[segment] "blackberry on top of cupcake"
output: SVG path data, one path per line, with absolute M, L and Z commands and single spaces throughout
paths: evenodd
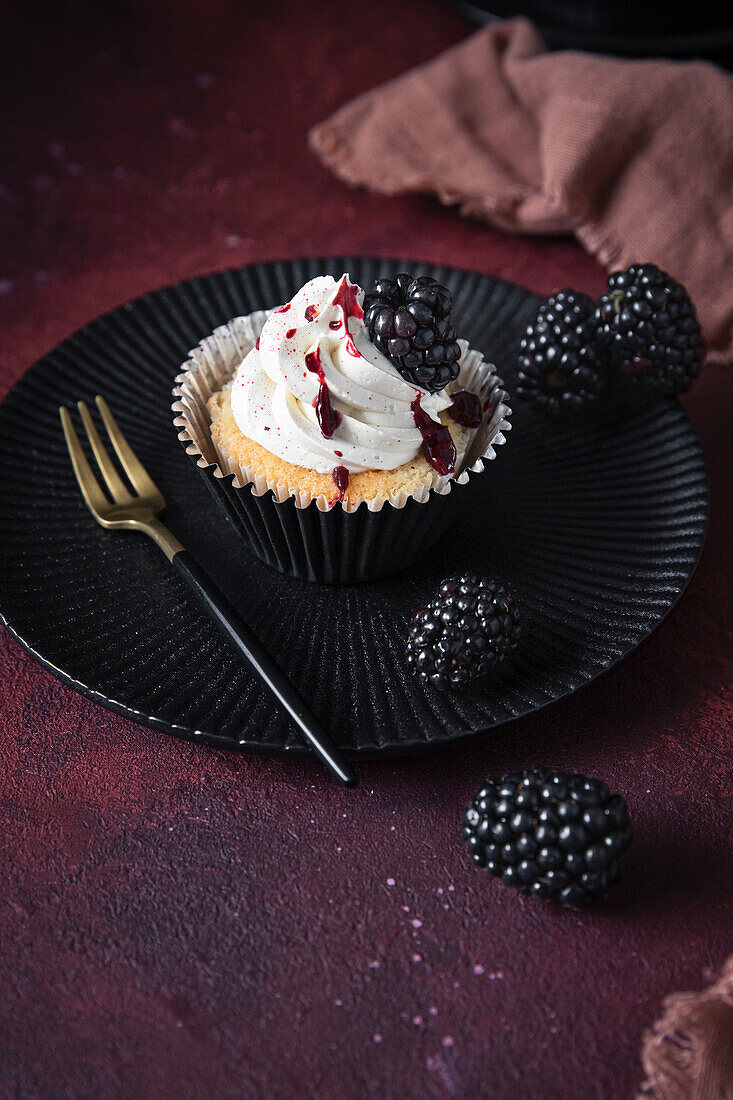
M 415 277 L 403 271 L 392 278 L 381 278 L 376 280 L 364 300 L 365 322 L 372 341 L 410 383 L 433 392 L 438 392 L 458 377 L 460 350 L 451 320 L 453 298 L 449 289 L 430 276 Z

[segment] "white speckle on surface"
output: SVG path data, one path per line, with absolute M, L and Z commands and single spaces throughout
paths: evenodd
M 334 1005 L 340 1007 L 344 1004 L 343 1003 L 342 999 L 338 998 L 337 997 L 334 1001 Z
M 500 980 L 504 978 L 503 972 L 499 970 L 499 971 L 492 972 L 488 974 L 489 980 Z
M 416 952 L 412 954 L 411 958 L 414 963 L 418 963 L 422 961 L 422 955 Z
M 410 923 L 412 924 L 413 928 L 417 929 L 422 927 L 423 922 L 417 918 L 413 918 Z
M 393 878 L 387 878 L 386 883 L 387 885 L 391 887 L 395 885 L 395 879 Z
M 235 248 L 239 246 L 241 242 L 241 237 L 235 234 L 231 234 L 226 237 L 225 242 L 226 248 Z
M 409 913 L 410 911 L 409 906 L 403 904 L 402 909 L 405 913 Z
M 448 891 L 452 893 L 453 892 L 455 892 L 455 886 L 452 884 L 451 883 L 448 887 Z
M 378 1044 L 382 1042 L 382 1035 L 376 1032 L 373 1036 L 373 1042 Z
M 444 891 L 442 887 L 438 887 L 436 891 L 436 892 L 438 896 L 442 896 L 444 893 Z
M 370 960 L 367 966 L 371 969 L 375 969 L 379 968 L 381 964 L 378 960 Z
M 430 1006 L 429 1011 L 430 1016 L 434 1016 L 433 1017 L 437 1016 L 438 1012 L 438 1008 L 435 1006 Z
M 423 1017 L 419 1015 L 415 1015 L 417 1016 L 414 1016 L 412 1021 L 414 1025 L 419 1026 L 423 1024 Z
M 475 964 L 473 967 L 473 973 L 476 975 L 483 975 L 485 972 L 485 968 L 480 964 Z
M 442 1046 L 445 1048 L 449 1048 L 455 1046 L 453 1036 L 447 1035 L 442 1038 Z

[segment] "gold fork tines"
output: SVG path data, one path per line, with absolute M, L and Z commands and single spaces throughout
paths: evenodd
M 135 454 L 114 419 L 103 397 L 97 396 L 95 400 L 116 455 L 132 489 L 125 484 L 103 443 L 85 403 L 80 401 L 77 406 L 96 462 L 111 500 L 106 495 L 90 465 L 66 407 L 61 405 L 59 412 L 67 446 L 76 478 L 86 504 L 96 521 L 105 528 L 138 530 L 152 537 L 170 560 L 183 549 L 182 545 L 157 517 L 165 508 L 164 497 Z

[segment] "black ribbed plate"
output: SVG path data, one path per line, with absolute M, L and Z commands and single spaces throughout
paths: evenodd
M 78 492 L 63 441 L 57 407 L 102 393 L 168 501 L 167 522 L 236 604 L 344 747 L 367 756 L 412 751 L 491 728 L 559 698 L 600 674 L 641 642 L 674 604 L 694 569 L 702 546 L 706 516 L 706 477 L 699 441 L 678 401 L 661 398 L 627 413 L 598 414 L 571 430 L 556 429 L 516 402 L 511 434 L 490 468 L 467 487 L 459 524 L 428 558 L 403 574 L 364 586 L 318 587 L 280 575 L 254 560 L 224 518 L 176 437 L 170 410 L 172 382 L 190 347 L 230 317 L 288 300 L 304 282 L 320 273 L 349 274 L 362 285 L 403 265 L 434 276 L 454 289 L 457 330 L 498 366 L 511 394 L 517 341 L 539 300 L 524 289 L 482 275 L 435 266 L 350 258 L 264 264 L 196 279 L 145 296 L 86 326 L 29 370 L 0 407 L 0 611 L 13 633 L 54 674 L 100 704 L 157 728 L 217 745 L 267 753 L 307 751 L 256 680 L 240 665 L 150 540 L 130 532 L 106 533 L 93 522 Z M 449 571 L 475 570 L 507 581 L 521 606 L 525 631 L 522 646 L 496 677 L 462 693 L 442 693 L 406 678 L 403 661 L 407 618 Z

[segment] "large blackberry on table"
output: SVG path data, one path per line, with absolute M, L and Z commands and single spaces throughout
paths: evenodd
M 540 307 L 533 323 L 529 325 L 520 344 L 517 396 L 534 402 L 550 415 L 582 409 L 596 398 L 602 383 L 603 372 L 595 336 L 595 302 L 590 296 L 567 287 L 549 298 Z
M 684 287 L 654 264 L 631 265 L 627 270 L 612 273 L 607 280 L 608 292 L 600 298 L 596 311 L 598 339 L 607 349 L 615 363 L 641 381 L 652 387 L 668 393 L 683 393 L 688 391 L 700 372 L 705 353 L 705 345 L 692 301 Z
M 498 582 L 469 575 L 445 580 L 430 603 L 415 614 L 412 620 L 407 645 L 407 665 L 424 681 L 440 688 L 460 687 L 485 674 L 517 646 L 521 635 L 520 613 L 507 589 Z
M 464 815 L 462 833 L 474 861 L 524 894 L 574 907 L 585 907 L 619 879 L 618 857 L 632 842 L 626 803 L 620 794 L 611 794 L 602 780 L 536 767 L 529 771 L 507 773 L 500 779 L 490 779 L 478 792 Z
M 411 384 L 436 393 L 458 377 L 460 350 L 451 321 L 452 295 L 449 289 L 428 276 L 415 277 L 403 272 L 392 278 L 378 278 L 364 298 L 365 322 L 371 340 Z

